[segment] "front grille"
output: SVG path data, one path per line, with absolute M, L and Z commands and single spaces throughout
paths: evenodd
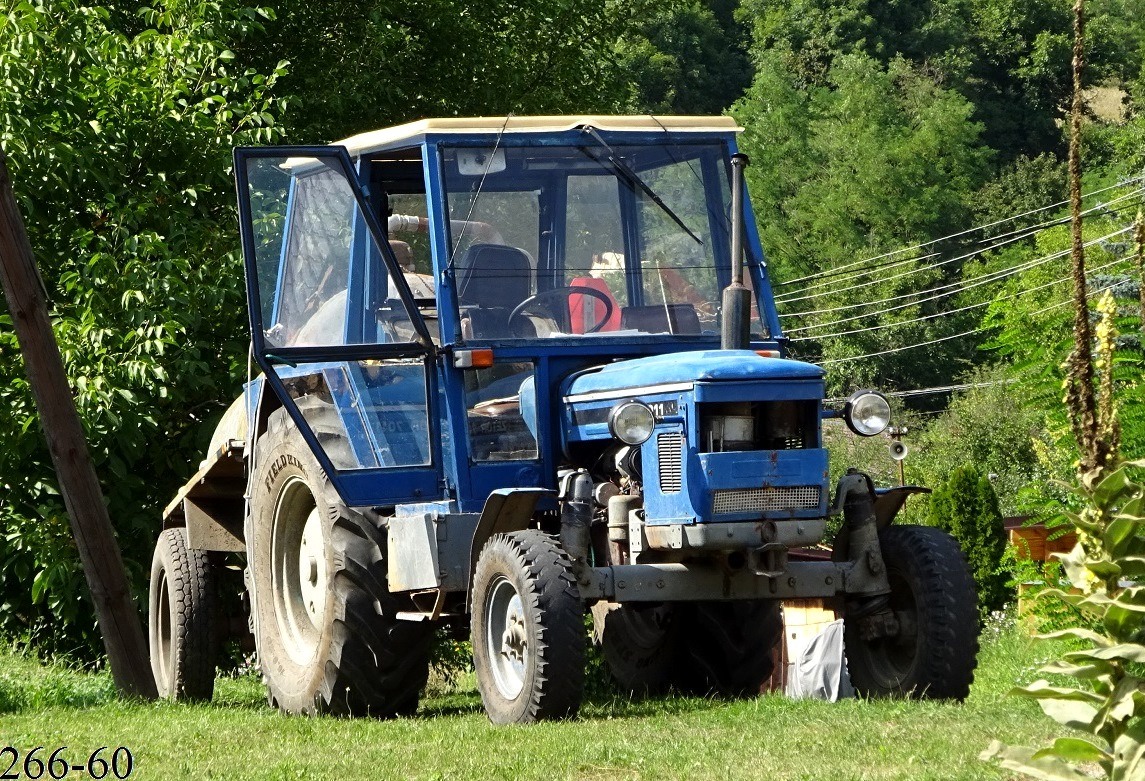
M 660 488 L 662 493 L 674 493 L 682 490 L 682 433 L 665 433 L 659 435 L 657 440 Z
M 736 513 L 818 509 L 820 503 L 821 491 L 820 486 L 792 486 L 788 487 L 772 487 L 752 489 L 718 490 L 713 493 L 712 513 L 716 515 Z

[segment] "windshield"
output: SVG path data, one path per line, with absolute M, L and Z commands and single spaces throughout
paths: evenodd
M 609 145 L 587 134 L 582 145 L 534 147 L 500 145 L 494 149 L 446 148 L 443 153 L 450 232 L 449 269 L 456 287 L 463 339 L 534 339 L 567 336 L 718 335 L 720 290 L 729 283 L 729 195 L 724 148 L 719 144 Z M 753 307 L 753 331 L 761 340 L 766 332 Z

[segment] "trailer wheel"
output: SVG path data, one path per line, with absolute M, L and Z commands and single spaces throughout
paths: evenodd
M 593 605 L 594 640 L 599 645 L 613 680 L 627 694 L 637 696 L 653 695 L 664 692 L 670 685 L 677 658 L 680 632 L 676 606 L 669 603 L 638 603 L 618 604 L 601 601 Z
M 185 528 L 168 528 L 160 534 L 155 547 L 150 575 L 148 628 L 151 666 L 159 696 L 174 700 L 204 701 L 212 699 L 218 642 L 216 614 L 217 610 L 213 574 L 207 552 L 190 549 Z
M 779 602 L 774 600 L 740 600 L 679 603 L 681 642 L 677 684 L 684 691 L 701 695 L 713 694 L 726 697 L 755 697 L 774 670 L 773 650 L 782 637 L 782 621 Z
M 483 549 L 478 560 L 472 587 L 472 643 L 479 690 L 488 716 L 496 724 L 524 723 L 574 717 L 578 711 L 583 694 L 586 636 L 583 618 L 583 606 L 569 557 L 553 538 L 534 529 L 494 536 Z
M 862 639 L 862 617 L 848 614 L 845 620 L 846 654 L 850 678 L 857 691 L 864 696 L 897 696 L 962 700 L 969 694 L 978 650 L 978 620 L 975 588 L 957 541 L 938 528 L 892 525 L 880 532 L 880 543 L 891 589 L 890 605 L 898 624 L 898 634 L 869 640 Z
M 271 704 L 288 713 L 389 716 L 414 712 L 428 675 L 430 626 L 395 619 L 401 603 L 387 588 L 386 531 L 380 518 L 351 509 L 342 502 L 284 409 L 272 413 L 266 433 L 258 440 L 250 488 L 250 510 L 247 529 L 248 581 L 253 587 L 252 608 L 258 657 Z M 315 430 L 324 432 L 327 451 L 340 445 L 327 435 L 341 427 L 322 418 L 337 415 L 332 406 L 308 403 L 304 414 Z

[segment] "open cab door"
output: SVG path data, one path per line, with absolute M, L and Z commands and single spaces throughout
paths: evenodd
M 440 438 L 431 405 L 436 403 L 433 342 L 344 146 L 284 147 L 235 148 L 234 159 L 254 358 L 343 500 L 350 506 L 387 506 L 439 498 Z

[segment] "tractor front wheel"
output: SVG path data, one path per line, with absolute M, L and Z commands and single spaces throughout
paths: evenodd
M 906 696 L 921 698 L 964 700 L 972 683 L 978 647 L 978 618 L 975 588 L 956 540 L 938 528 L 892 525 L 880 532 L 880 542 L 891 591 L 887 607 L 895 621 L 871 622 L 870 617 L 850 611 L 845 619 L 845 643 L 848 669 L 853 686 L 863 696 Z
M 552 537 L 535 529 L 494 536 L 484 547 L 477 562 L 472 591 L 472 645 L 479 689 L 490 721 L 497 724 L 524 723 L 574 717 L 578 711 L 583 694 L 586 635 L 583 620 L 583 606 L 569 557 Z

